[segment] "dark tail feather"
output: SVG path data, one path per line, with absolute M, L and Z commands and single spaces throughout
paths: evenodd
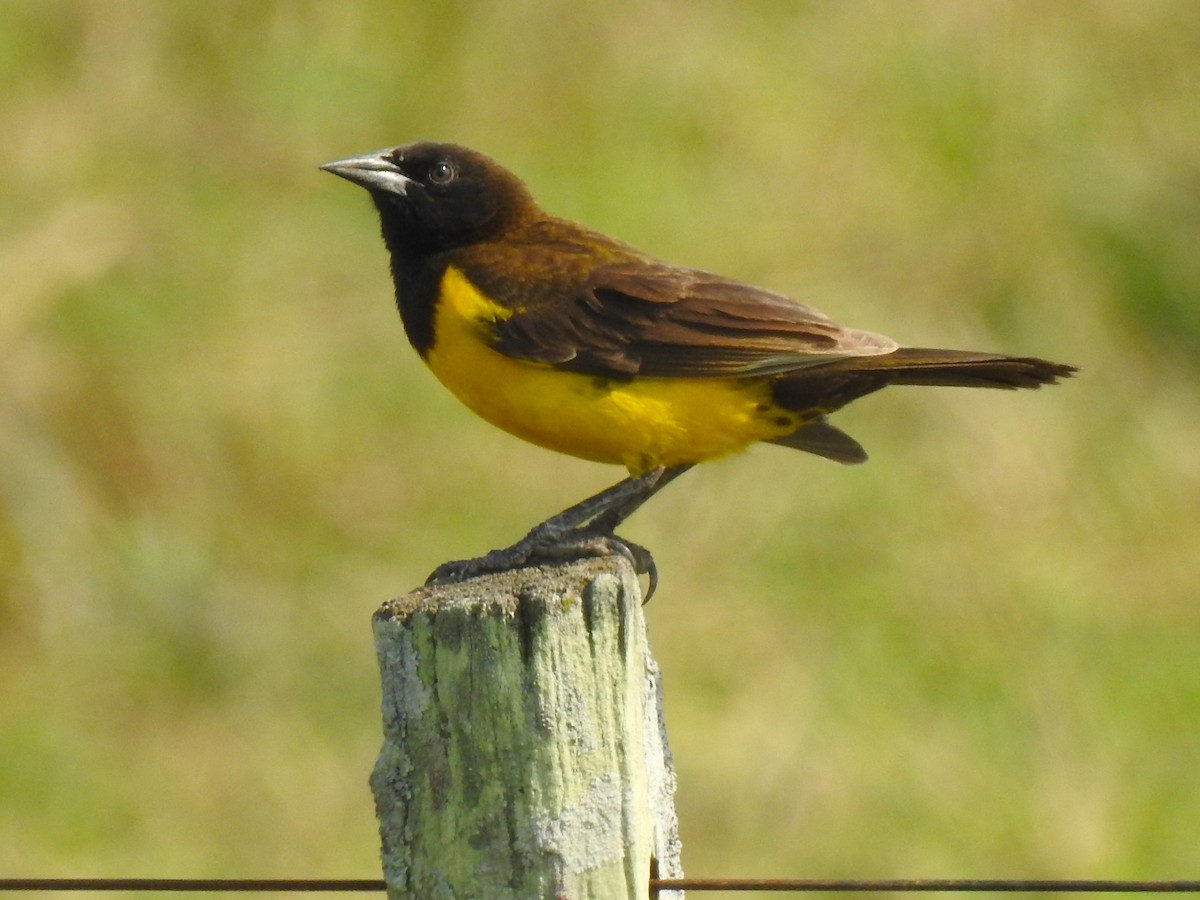
M 771 383 L 772 398 L 783 408 L 803 414 L 809 421 L 795 432 L 770 441 L 848 464 L 865 461 L 866 454 L 857 442 L 826 422 L 823 416 L 858 398 L 892 384 L 998 388 L 1007 389 L 1036 388 L 1070 376 L 1077 371 L 1075 367 L 1034 358 L 951 350 L 903 348 L 888 354 L 845 358 L 827 364 L 805 367 L 782 375 Z
M 819 416 L 790 434 L 773 439 L 769 442 L 815 454 L 840 463 L 850 465 L 864 463 L 867 459 L 867 454 L 858 442 L 825 420 L 824 416 Z
M 774 400 L 786 409 L 802 412 L 813 411 L 828 413 L 860 397 L 892 384 L 998 388 L 1007 389 L 1034 388 L 1053 383 L 1074 373 L 1075 367 L 1035 358 L 952 350 L 903 348 L 887 354 L 850 357 L 789 372 L 771 383 Z
M 884 375 L 887 384 L 977 387 L 1012 389 L 1039 387 L 1044 384 L 1053 384 L 1077 371 L 1075 367 L 1035 358 L 939 349 L 902 348 L 890 354 L 848 359 L 834 363 L 835 367 Z

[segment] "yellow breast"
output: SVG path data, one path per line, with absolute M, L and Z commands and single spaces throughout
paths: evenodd
M 434 343 L 425 359 L 437 378 L 468 407 L 489 422 L 521 438 L 550 449 L 594 461 L 624 465 L 634 475 L 656 467 L 696 462 L 741 450 L 752 443 L 792 432 L 800 419 L 773 404 L 766 380 L 639 378 L 628 381 L 607 380 L 507 357 L 488 346 L 484 338 L 487 325 L 510 317 L 514 312 L 493 302 L 476 289 L 460 270 L 450 267 L 442 278 L 440 303 L 434 321 Z

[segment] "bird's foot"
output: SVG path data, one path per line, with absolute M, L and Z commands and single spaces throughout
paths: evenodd
M 470 559 L 451 561 L 438 566 L 426 581 L 427 585 L 459 583 L 482 575 L 542 564 L 551 564 L 583 558 L 621 556 L 629 561 L 638 575 L 647 574 L 649 584 L 642 603 L 648 602 L 658 584 L 657 569 L 649 549 L 610 533 L 584 528 L 565 534 L 545 534 L 540 525 L 518 542 L 508 547 L 493 550 L 482 556 Z
M 545 563 L 554 563 L 572 559 L 621 555 L 630 561 L 636 573 L 648 575 L 648 588 L 643 602 L 648 602 L 657 587 L 657 570 L 651 553 L 645 548 L 616 536 L 613 530 L 659 490 L 691 466 L 685 464 L 669 468 L 659 468 L 628 478 L 542 522 L 512 546 L 491 551 L 482 557 L 445 563 L 437 568 L 427 579 L 427 584 L 457 583 L 476 576 Z

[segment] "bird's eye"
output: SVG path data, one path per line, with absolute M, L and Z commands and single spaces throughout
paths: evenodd
M 444 185 L 452 181 L 456 175 L 455 167 L 448 161 L 443 160 L 434 164 L 431 168 L 428 175 L 430 182 L 440 185 Z

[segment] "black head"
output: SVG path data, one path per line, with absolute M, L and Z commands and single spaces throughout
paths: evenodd
M 368 189 L 380 213 L 385 241 L 395 254 L 431 253 L 498 237 L 537 207 L 521 180 L 485 155 L 458 145 L 422 142 L 328 163 L 320 168 Z

